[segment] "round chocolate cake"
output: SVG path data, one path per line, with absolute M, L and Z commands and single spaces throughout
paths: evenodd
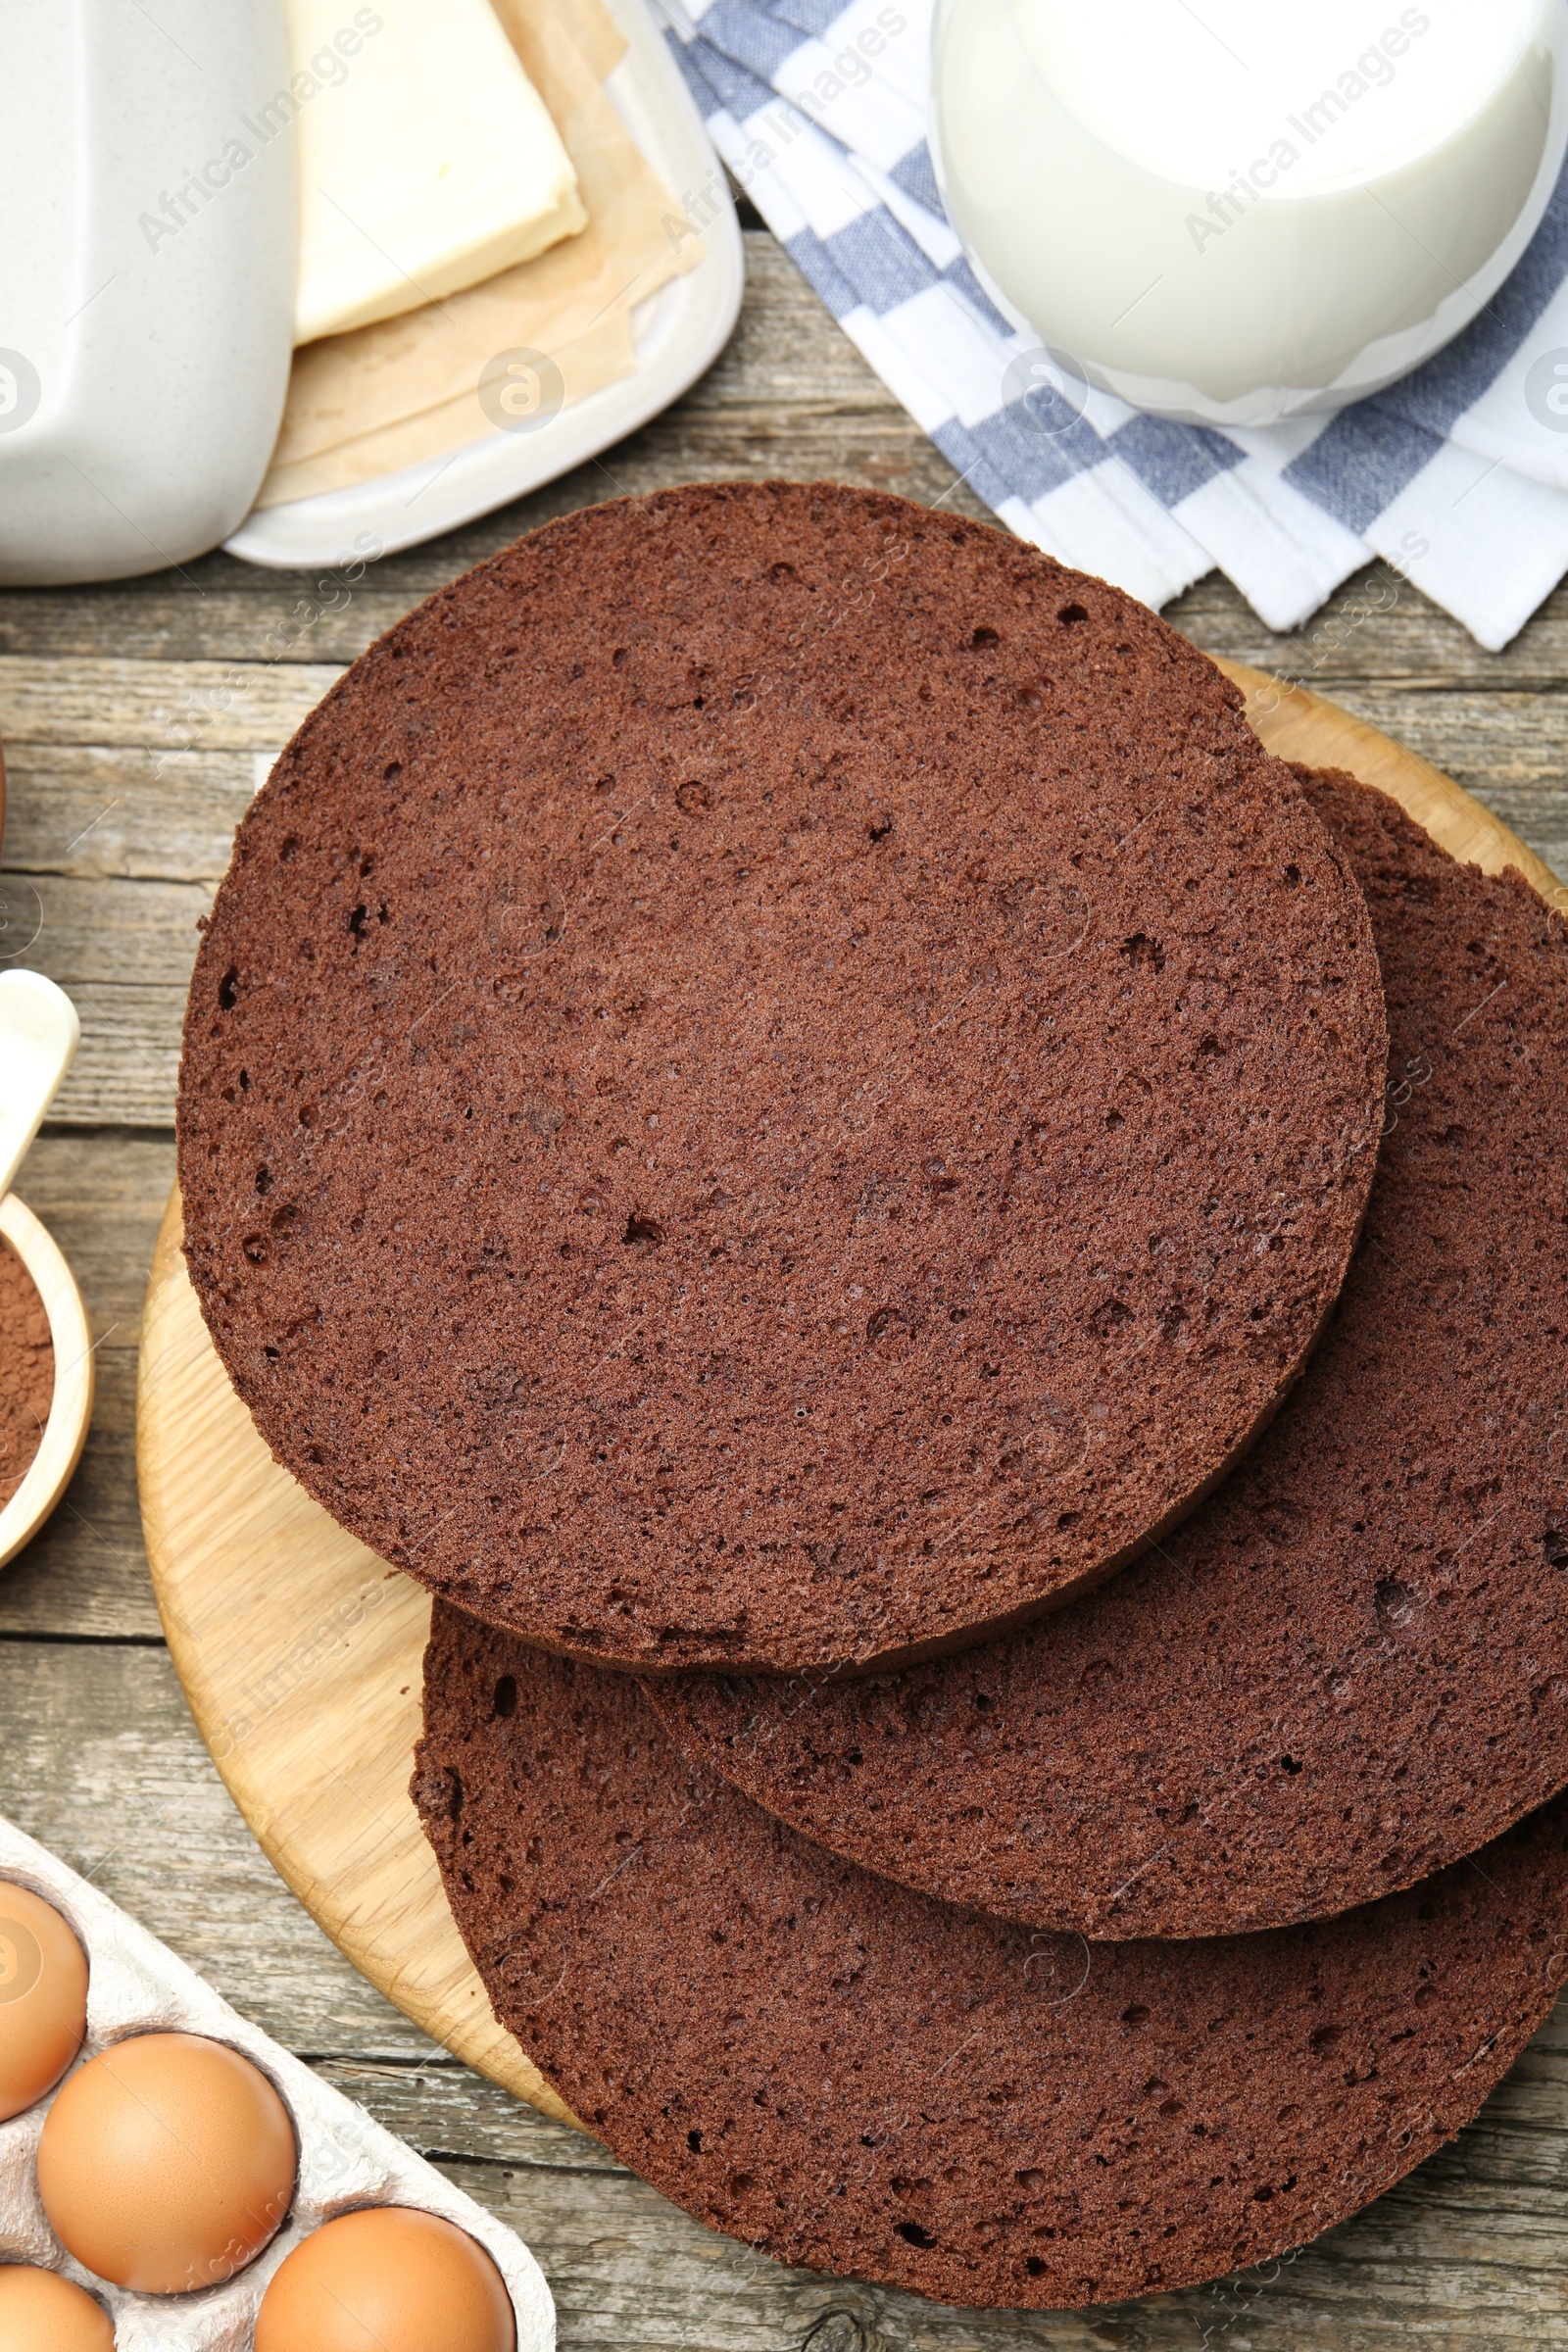
M 1095 1582 L 1183 1516 L 1245 1448 L 1295 1377 L 1342 1282 L 1372 1177 L 1386 1062 L 1382 996 L 1360 894 L 1288 772 L 1261 753 L 1221 674 L 1141 606 L 982 526 L 838 487 L 728 484 L 607 506 L 553 522 L 430 600 L 360 660 L 299 732 L 242 824 L 192 979 L 181 1070 L 179 1154 L 189 1269 L 222 1361 L 279 1461 L 367 1544 L 478 1614 L 574 1653 L 644 1668 L 860 1669 L 958 1645 Z
M 425 1671 L 425 1728 L 414 1789 L 457 1920 L 497 2011 L 575 2113 L 637 2172 L 703 2220 L 777 2257 L 973 2306 L 1076 2306 L 1192 2284 L 1266 2259 L 1348 2216 L 1458 2131 L 1546 2015 L 1568 1965 L 1568 1806 L 1561 1800 L 1452 1872 L 1325 1924 L 1206 1942 L 1100 1944 L 1030 1932 L 936 1902 L 826 1854 L 672 1747 L 636 1681 L 553 1657 L 437 1603 Z
M 1324 1915 L 1406 1885 L 1480 1845 L 1568 1783 L 1568 947 L 1563 924 L 1513 872 L 1490 879 L 1449 859 L 1390 801 L 1343 776 L 1302 773 L 1308 793 L 1363 886 L 1382 961 L 1393 1044 L 1387 1131 L 1361 1247 L 1327 1334 L 1289 1403 L 1245 1466 L 1176 1534 L 1110 1587 L 1006 1642 L 855 1687 L 759 1686 L 696 1676 L 658 1689 L 657 1704 L 681 1743 L 773 1810 L 838 1851 L 934 1893 L 1022 1921 L 1103 1936 L 1208 1936 Z

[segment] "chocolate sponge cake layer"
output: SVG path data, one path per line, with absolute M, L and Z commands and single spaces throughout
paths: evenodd
M 1263 756 L 1221 674 L 1143 608 L 989 529 L 858 490 L 730 484 L 611 505 L 553 522 L 432 599 L 361 659 L 302 728 L 245 819 L 196 964 L 185 1030 L 178 1138 L 188 1264 L 220 1354 L 273 1452 L 344 1526 L 440 1592 L 547 1644 L 635 1667 L 856 1668 L 958 1643 L 1098 1579 L 1186 1511 L 1247 1444 L 1294 1378 L 1344 1275 L 1371 1178 L 1383 1091 L 1384 1020 L 1369 927 L 1347 866 L 1286 770 Z
M 839 1851 L 935 1893 L 1014 1918 L 1101 1936 L 1207 1936 L 1331 1913 L 1406 1884 L 1475 1848 L 1568 1783 L 1568 948 L 1563 925 L 1512 872 L 1489 879 L 1450 860 L 1389 801 L 1340 774 L 1306 786 L 1363 886 L 1382 961 L 1393 1043 L 1387 1129 L 1362 1244 L 1327 1334 L 1285 1409 L 1240 1472 L 1145 1563 L 1013 1642 L 851 1688 L 756 1688 L 710 1676 L 660 1687 L 658 1703 L 680 1740 L 761 1802 Z
M 1547 2013 L 1568 1963 L 1568 1806 L 1561 1800 L 1454 1871 L 1326 1924 L 1207 1942 L 1093 1944 L 1013 1927 L 918 1895 L 826 1854 L 672 1747 L 635 1680 L 553 1657 L 437 1603 L 425 1671 L 425 1730 L 414 1788 L 460 1927 L 500 2017 L 582 2120 L 627 2163 L 701 2219 L 779 2258 L 975 2306 L 1075 2306 L 1180 2287 L 1262 2261 L 1348 2216 L 1458 2131 Z

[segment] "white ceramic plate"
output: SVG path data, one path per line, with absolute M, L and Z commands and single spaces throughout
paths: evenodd
M 606 0 L 629 46 L 606 86 L 633 137 L 679 202 L 703 203 L 705 258 L 691 273 L 674 280 L 633 314 L 639 366 L 630 377 L 601 388 L 529 433 L 497 432 L 459 451 L 343 489 L 252 513 L 225 544 L 228 552 L 260 564 L 285 569 L 330 567 L 374 552 L 387 554 L 445 532 L 547 483 L 630 434 L 675 400 L 715 359 L 735 325 L 745 281 L 742 241 L 719 165 L 686 85 L 645 0 Z

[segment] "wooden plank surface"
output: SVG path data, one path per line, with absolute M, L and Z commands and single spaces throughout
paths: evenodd
M 752 234 L 748 302 L 735 342 L 703 385 L 632 441 L 534 499 L 348 582 L 266 574 L 216 556 L 175 574 L 89 590 L 0 594 L 0 724 L 13 785 L 0 910 L 0 956 L 54 972 L 79 997 L 87 1036 L 56 1122 L 33 1149 L 17 1189 L 56 1234 L 78 1275 L 98 1341 L 98 1400 L 88 1447 L 60 1514 L 0 1580 L 0 1808 L 98 1880 L 279 2038 L 300 2050 L 524 2231 L 552 2277 L 565 2352 L 1010 2352 L 1014 2349 L 1229 2352 L 1528 2352 L 1568 2346 L 1568 2020 L 1548 2026 L 1473 2129 L 1382 2204 L 1267 2278 L 1174 2300 L 1072 2317 L 954 2314 L 860 2286 L 782 2272 L 694 2225 L 582 2139 L 444 2059 L 334 1951 L 261 1855 L 201 1746 L 162 1644 L 141 1544 L 132 1456 L 134 1361 L 148 1262 L 172 1176 L 172 1116 L 183 993 L 200 913 L 224 866 L 231 828 L 290 712 L 422 596 L 538 520 L 603 497 L 707 475 L 837 476 L 979 514 L 943 460 L 877 384 L 775 247 Z M 1386 729 L 1477 794 L 1568 879 L 1568 592 L 1559 591 L 1503 657 L 1488 656 L 1410 589 L 1374 564 L 1296 638 L 1274 639 L 1216 574 L 1168 615 L 1210 651 L 1301 680 Z

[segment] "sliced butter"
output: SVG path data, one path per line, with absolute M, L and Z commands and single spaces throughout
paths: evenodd
M 388 0 L 350 11 L 341 0 L 286 0 L 300 193 L 300 267 L 295 341 L 300 344 L 389 318 L 456 292 L 532 257 L 587 224 L 574 170 L 548 112 L 487 0 Z

